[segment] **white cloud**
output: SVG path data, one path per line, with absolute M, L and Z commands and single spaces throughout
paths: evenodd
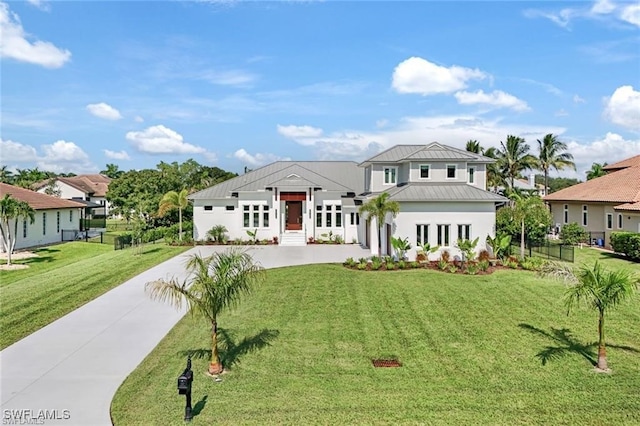
M 239 149 L 232 155 L 237 159 L 251 166 L 255 167 L 264 165 L 272 162 L 281 160 L 285 161 L 289 161 L 291 159 L 288 157 L 280 157 L 276 155 L 269 153 L 257 153 L 253 155 L 249 153 L 244 149 Z
M 157 125 L 149 127 L 143 131 L 131 131 L 126 134 L 126 138 L 138 151 L 150 154 L 204 154 L 207 149 L 184 142 L 182 135 L 169 128 L 162 125 Z
M 576 103 L 584 103 L 587 101 L 581 97 L 577 94 L 573 96 L 573 102 Z
M 58 173 L 69 172 L 81 173 L 86 172 L 95 171 L 96 167 L 91 162 L 88 155 L 77 145 L 73 142 L 68 142 L 63 140 L 59 140 L 49 145 L 41 145 L 43 155 L 38 158 L 37 164 L 41 169 Z
M 636 26 L 640 27 L 640 4 L 632 4 L 627 6 L 622 9 L 620 16 L 621 19 Z
M 632 130 L 640 131 L 640 91 L 635 91 L 632 86 L 625 85 L 617 88 L 610 98 L 605 99 L 605 103 L 604 116 L 612 122 L 619 125 Z
M 119 151 L 113 151 L 105 149 L 103 151 L 106 157 L 111 159 L 118 160 L 130 160 L 130 157 L 127 152 L 123 150 Z
M 44 0 L 27 0 L 28 3 L 37 8 L 43 11 L 50 11 L 50 5 L 48 1 Z
M 580 143 L 576 141 L 567 142 L 569 152 L 573 155 L 577 170 L 576 172 L 564 172 L 561 174 L 584 180 L 586 171 L 590 169 L 592 164 L 596 162 L 601 163 L 606 162 L 610 164 L 639 154 L 640 152 L 640 139 L 636 140 L 626 140 L 618 134 L 609 132 L 604 138 L 597 139 L 589 143 Z
M 144 122 L 144 119 L 140 116 L 136 116 L 134 119 L 135 122 L 140 123 Z
M 301 126 L 291 125 L 285 126 L 281 125 L 277 125 L 277 131 L 282 135 L 288 138 L 294 139 L 296 138 L 317 137 L 321 136 L 323 132 L 322 129 L 306 125 Z
M 608 14 L 612 12 L 616 9 L 616 7 L 611 1 L 607 0 L 597 0 L 593 5 L 591 9 L 591 13 L 598 14 Z
M 0 56 L 6 58 L 38 65 L 48 68 L 58 68 L 63 66 L 71 57 L 71 51 L 64 49 L 60 49 L 50 42 L 37 40 L 25 33 L 18 16 L 14 13 L 10 12 L 8 5 L 4 3 L 0 3 Z
M 487 74 L 477 69 L 472 69 L 458 66 L 444 67 L 433 63 L 418 57 L 412 57 L 397 65 L 394 71 L 392 79 L 392 86 L 398 93 L 417 93 L 425 96 L 442 93 L 451 93 L 466 88 L 468 80 L 480 80 L 488 77 Z
M 118 120 L 122 118 L 122 116 L 118 110 L 107 104 L 102 102 L 95 104 L 89 104 L 85 107 L 91 114 L 97 117 L 108 120 Z
M 497 90 L 490 93 L 486 93 L 482 90 L 474 92 L 461 91 L 454 94 L 455 97 L 460 104 L 465 105 L 471 105 L 478 104 L 491 106 L 499 108 L 509 108 L 518 111 L 526 111 L 530 110 L 526 102 L 510 94 Z
M 22 162 L 30 162 L 36 160 L 37 156 L 37 150 L 31 146 L 9 140 L 0 139 L 0 152 L 2 155 L 3 161 Z

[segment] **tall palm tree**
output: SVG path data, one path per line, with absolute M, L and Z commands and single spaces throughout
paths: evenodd
M 118 165 L 112 163 L 108 163 L 105 170 L 101 170 L 100 173 L 112 179 L 115 179 L 121 176 L 125 173 L 123 170 L 120 170 Z
M 606 175 L 606 170 L 605 172 L 604 168 L 608 164 L 605 162 L 601 164 L 599 163 L 593 163 L 590 170 L 586 172 L 587 176 L 586 175 L 587 180 L 589 180 Z
M 504 177 L 500 173 L 498 169 L 498 165 L 497 160 L 498 156 L 496 147 L 491 147 L 485 150 L 481 146 L 482 153 L 485 157 L 489 157 L 497 161 L 487 165 L 487 188 L 493 188 L 494 192 L 497 192 L 500 186 L 507 186 Z
M 11 184 L 14 178 L 12 171 L 8 170 L 7 166 L 5 165 L 4 165 L 0 167 L 0 182 L 4 183 Z
M 557 171 L 568 167 L 574 169 L 576 169 L 572 154 L 565 152 L 568 148 L 567 144 L 558 140 L 557 136 L 550 134 L 546 134 L 542 140 L 537 140 L 539 148 L 538 167 L 544 174 L 545 195 L 548 190 L 548 177 L 550 169 L 554 169 Z
M 182 241 L 182 212 L 188 205 L 188 201 L 187 197 L 189 193 L 186 189 L 182 189 L 179 193 L 175 191 L 170 191 L 165 194 L 160 201 L 159 206 L 158 215 L 163 216 L 169 211 L 177 208 L 179 212 L 179 240 Z
M 515 179 L 520 176 L 522 171 L 532 169 L 536 167 L 537 163 L 536 157 L 529 153 L 530 147 L 523 138 L 511 135 L 507 135 L 506 143 L 501 141 L 500 146 L 496 153 L 497 157 L 497 167 L 507 181 L 510 188 L 514 187 Z
M 482 154 L 483 153 L 483 149 L 480 144 L 477 140 L 468 140 L 466 144 L 466 151 L 478 154 Z
M 608 371 L 608 367 L 606 355 L 605 336 L 604 328 L 605 324 L 605 315 L 607 311 L 614 308 L 635 294 L 640 279 L 637 275 L 625 270 L 608 270 L 596 261 L 592 266 L 582 265 L 577 271 L 565 265 L 555 264 L 543 272 L 544 275 L 551 276 L 565 280 L 570 284 L 565 293 L 565 303 L 568 315 L 575 305 L 585 304 L 589 307 L 598 311 L 598 348 L 597 369 L 601 371 Z
M 0 201 L 0 233 L 4 250 L 7 254 L 7 264 L 11 265 L 11 256 L 16 244 L 18 228 L 18 223 L 20 219 L 29 220 L 32 225 L 35 220 L 35 210 L 26 202 L 17 200 L 8 194 L 6 194 Z M 13 220 L 13 227 L 10 225 Z
M 254 286 L 262 282 L 265 277 L 264 269 L 246 252 L 238 248 L 234 248 L 223 252 L 215 253 L 207 257 L 201 257 L 198 253 L 190 256 L 186 266 L 189 278 L 181 282 L 176 279 L 167 280 L 161 279 L 146 283 L 145 290 L 152 299 L 167 302 L 180 310 L 185 302 L 190 314 L 201 316 L 211 324 L 211 356 L 208 372 L 212 374 L 218 374 L 222 372 L 224 367 L 221 363 L 218 350 L 218 324 L 217 317 L 223 310 L 235 307 L 243 295 L 249 294 Z
M 400 210 L 399 202 L 388 200 L 390 194 L 384 192 L 360 206 L 359 211 L 360 214 L 367 213 L 369 217 L 375 217 L 378 230 L 378 255 L 382 255 L 382 245 L 381 238 L 382 228 L 385 222 L 386 217 L 389 213 L 395 218 Z

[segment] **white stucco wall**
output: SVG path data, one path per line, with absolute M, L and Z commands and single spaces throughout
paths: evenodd
M 35 221 L 32 225 L 27 219 L 27 228 L 26 239 L 24 235 L 23 220 L 18 221 L 18 229 L 15 249 L 17 250 L 31 247 L 57 243 L 62 241 L 61 230 L 79 230 L 80 209 L 75 208 L 61 209 L 37 210 L 35 216 Z M 43 214 L 46 214 L 46 223 L 43 228 Z M 59 212 L 60 219 L 59 226 L 57 220 Z

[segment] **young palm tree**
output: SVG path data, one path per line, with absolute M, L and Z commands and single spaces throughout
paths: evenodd
M 604 167 L 608 165 L 607 164 L 606 162 L 602 164 L 598 163 L 593 163 L 590 170 L 586 172 L 587 176 L 586 175 L 587 180 L 589 180 L 597 178 L 606 175 L 606 170 L 605 172 Z
M 567 144 L 558 140 L 557 136 L 550 134 L 544 136 L 543 140 L 537 140 L 539 148 L 538 167 L 544 174 L 545 195 L 548 188 L 548 177 L 550 169 L 554 169 L 557 171 L 567 167 L 574 169 L 576 169 L 572 154 L 565 152 L 568 149 Z
M 253 287 L 263 281 L 265 276 L 264 270 L 247 252 L 235 248 L 223 252 L 215 253 L 208 257 L 202 257 L 198 254 L 192 255 L 189 259 L 186 267 L 190 277 L 181 282 L 175 279 L 167 280 L 161 279 L 147 283 L 145 287 L 146 291 L 153 299 L 168 302 L 179 310 L 185 302 L 190 314 L 202 316 L 211 324 L 211 357 L 208 372 L 212 374 L 218 374 L 222 372 L 224 367 L 221 363 L 218 350 L 218 327 L 217 316 L 224 310 L 236 306 L 242 296 L 249 293 Z
M 359 214 L 367 213 L 371 217 L 375 217 L 378 229 L 378 255 L 382 255 L 382 250 L 381 233 L 387 214 L 391 214 L 395 218 L 400 210 L 400 206 L 398 202 L 388 200 L 389 194 L 385 192 L 367 202 L 359 207 Z
M 609 371 L 606 357 L 605 334 L 604 329 L 606 312 L 633 296 L 640 281 L 638 276 L 626 270 L 608 270 L 596 261 L 592 266 L 582 265 L 577 271 L 565 265 L 554 264 L 542 273 L 545 275 L 560 278 L 570 283 L 565 293 L 565 303 L 568 315 L 575 305 L 585 304 L 589 307 L 598 311 L 598 348 L 597 369 L 601 371 Z
M 498 192 L 498 187 L 503 186 L 507 186 L 503 176 L 499 173 L 497 161 L 487 165 L 487 188 L 493 188 L 494 192 Z M 497 160 L 498 156 L 496 148 L 491 147 L 486 150 L 482 149 L 482 154 L 487 157 Z
M 35 210 L 26 202 L 17 200 L 7 193 L 0 201 L 0 234 L 2 239 L 3 247 L 7 254 L 7 264 L 11 266 L 11 256 L 16 244 L 18 228 L 18 223 L 20 219 L 29 220 L 32 225 L 35 220 Z M 13 230 L 10 222 L 13 221 Z
M 536 167 L 537 161 L 535 157 L 529 153 L 530 147 L 523 138 L 508 134 L 506 142 L 500 142 L 501 148 L 496 152 L 497 156 L 497 168 L 502 173 L 504 178 L 507 179 L 510 188 L 513 188 L 515 179 L 519 176 L 522 171 L 532 169 Z
M 179 212 L 179 240 L 182 241 L 182 212 L 188 205 L 188 198 L 187 200 L 188 192 L 185 188 L 179 192 L 174 191 L 170 191 L 165 194 L 162 198 L 159 204 L 158 214 L 163 217 L 167 212 L 173 209 L 177 208 Z

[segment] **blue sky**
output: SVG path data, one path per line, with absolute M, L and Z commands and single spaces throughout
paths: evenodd
M 552 132 L 569 145 L 579 169 L 561 175 L 582 178 L 592 162 L 614 161 L 640 153 L 640 4 L 636 2 L 334 2 L 137 1 L 121 2 L 31 0 L 20 2 L 0 2 L 1 120 L 1 163 L 13 169 L 37 167 L 58 172 L 96 172 L 107 163 L 117 163 L 122 170 L 152 168 L 161 161 L 181 162 L 189 158 L 237 172 L 276 160 L 346 159 L 360 161 L 393 144 L 440 142 L 458 147 L 475 138 L 485 147 L 496 146 L 511 133 L 525 138 L 536 154 L 537 140 Z

